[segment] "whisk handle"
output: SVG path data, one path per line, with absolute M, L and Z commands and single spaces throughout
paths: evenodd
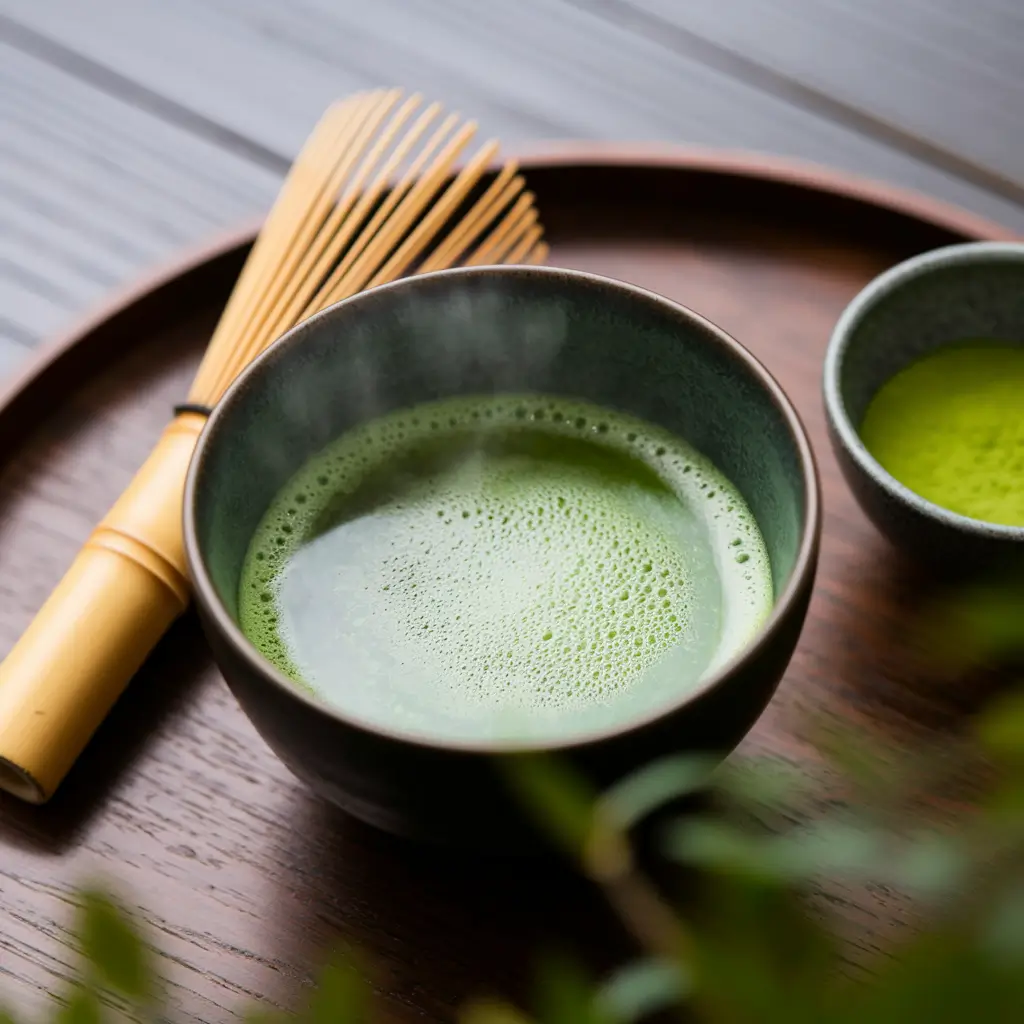
M 190 593 L 182 534 L 182 497 L 189 462 L 205 420 L 194 412 L 184 412 L 174 419 L 132 482 L 92 533 L 67 572 L 0 666 L 0 787 L 36 804 L 48 800 L 140 665 L 176 617 L 187 607 Z

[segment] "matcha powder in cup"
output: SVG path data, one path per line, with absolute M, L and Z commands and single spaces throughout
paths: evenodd
M 960 515 L 1000 525 L 1024 526 L 1024 347 L 976 341 L 943 348 L 907 366 L 882 386 L 866 410 L 860 432 L 863 442 L 877 461 L 897 480 L 923 498 Z

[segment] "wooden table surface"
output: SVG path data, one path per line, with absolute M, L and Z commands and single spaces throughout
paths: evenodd
M 323 107 L 334 97 L 366 86 L 404 84 L 470 114 L 509 144 L 561 138 L 660 140 L 792 155 L 911 187 L 981 213 L 1024 233 L 1024 5 L 1010 0 L 686 0 L 527 0 L 505 5 L 466 0 L 0 0 L 0 378 L 110 291 L 180 251 L 266 209 L 285 167 Z M 530 878 L 512 874 L 503 893 L 481 874 L 475 908 L 464 905 L 474 866 L 399 857 L 390 840 L 366 835 L 360 876 L 338 872 L 323 884 L 336 890 L 324 922 L 341 907 L 367 926 L 384 961 L 393 939 L 373 910 L 383 882 L 367 870 L 376 855 L 400 872 L 407 892 L 428 891 L 420 911 L 424 933 L 451 944 L 448 978 L 424 979 L 405 961 L 390 1004 L 401 1019 L 445 1017 L 463 958 L 484 942 L 497 958 L 514 956 L 487 922 L 528 901 Z M 38 1010 L 70 970 L 66 939 L 68 886 L 59 866 L 66 849 L 87 840 L 85 824 L 31 848 L 33 858 L 54 863 L 52 885 L 21 876 L 18 831 L 0 828 L 0 1001 Z M 245 858 L 247 840 L 274 831 L 240 800 L 217 808 L 194 807 L 197 824 L 216 811 L 225 843 L 198 876 L 221 878 L 215 897 L 252 930 L 280 917 L 280 907 L 261 905 L 266 870 L 295 871 L 294 900 L 317 892 L 304 875 L 332 870 L 316 860 L 318 837 L 336 826 L 331 811 L 302 802 L 306 833 L 259 863 Z M 225 1020 L 245 992 L 249 936 L 217 931 L 217 908 L 196 890 L 194 932 L 162 936 L 188 997 L 179 1001 L 198 1019 Z M 161 880 L 124 853 L 139 846 L 126 839 L 125 849 L 93 850 L 97 870 Z M 279 962 L 252 962 L 253 976 L 289 967 L 311 936 L 283 933 L 269 945 L 283 949 Z M 300 798 L 284 771 L 248 782 L 280 791 L 280 806 Z M 125 837 L 159 814 L 159 806 L 138 815 L 120 805 Z M 272 997 L 288 1002 L 306 977 L 283 976 Z M 583 929 L 597 912 L 582 890 L 573 900 Z M 245 760 L 229 735 L 217 757 Z M 198 856 L 184 836 L 173 857 Z M 191 768 L 181 767 L 186 800 Z

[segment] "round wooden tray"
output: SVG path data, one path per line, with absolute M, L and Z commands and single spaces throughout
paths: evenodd
M 406 845 L 354 823 L 310 795 L 263 745 L 212 666 L 191 614 L 161 644 L 48 807 L 34 808 L 0 796 L 0 948 L 3 952 L 4 999 L 37 1010 L 69 970 L 67 894 L 77 885 L 100 874 L 140 905 L 163 952 L 171 1000 L 183 1017 L 226 1022 L 248 998 L 293 1006 L 324 949 L 340 939 L 361 946 L 374 967 L 387 1020 L 449 1020 L 461 998 L 486 990 L 520 992 L 538 941 L 583 941 L 599 967 L 623 952 L 623 937 L 585 885 L 551 867 L 467 860 Z M 920 578 L 883 543 L 855 505 L 828 450 L 819 395 L 820 367 L 831 327 L 848 300 L 883 268 L 924 249 L 968 239 L 1011 238 L 1012 232 L 941 204 L 822 170 L 751 157 L 674 150 L 582 146 L 523 160 L 552 244 L 550 263 L 626 279 L 680 300 L 729 330 L 765 363 L 792 397 L 810 431 L 822 471 L 826 514 L 819 580 L 801 643 L 775 699 L 743 747 L 806 765 L 815 761 L 809 722 L 822 715 L 883 735 L 894 745 L 954 725 L 963 708 L 913 675 L 898 656 L 899 639 Z M 44 354 L 0 395 L 0 652 L 10 646 L 63 572 L 79 545 L 145 456 L 187 385 L 253 234 L 247 229 L 194 254 L 113 301 Z M 908 911 L 898 894 L 864 890 L 830 895 L 853 954 L 883 947 Z

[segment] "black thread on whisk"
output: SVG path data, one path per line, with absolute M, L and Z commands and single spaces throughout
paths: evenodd
M 185 413 L 194 413 L 208 418 L 212 413 L 212 407 L 199 403 L 186 402 L 178 404 L 173 407 L 173 412 L 175 416 Z

